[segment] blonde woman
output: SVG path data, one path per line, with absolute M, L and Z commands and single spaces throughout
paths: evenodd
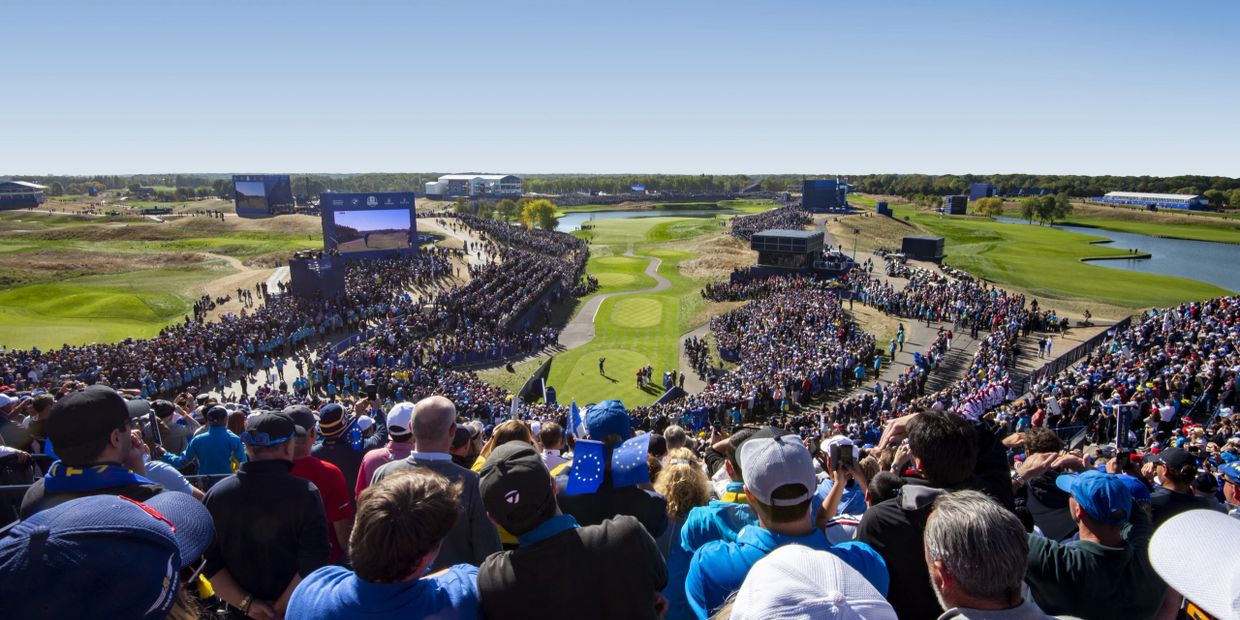
M 522 441 L 534 445 L 533 436 L 530 429 L 524 422 L 516 420 L 508 420 L 495 427 L 491 437 L 485 444 L 471 468 L 475 472 L 480 472 L 483 465 L 493 450 L 506 443 L 513 441 Z
M 661 469 L 655 478 L 654 487 L 656 491 L 666 497 L 669 520 L 668 533 L 659 541 L 661 550 L 666 558 L 670 541 L 679 539 L 681 528 L 691 510 L 696 507 L 705 505 L 710 501 L 711 486 L 702 464 L 688 448 L 677 448 L 669 451 Z

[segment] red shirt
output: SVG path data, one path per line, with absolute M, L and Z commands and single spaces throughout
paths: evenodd
M 318 489 L 325 508 L 326 518 L 329 524 L 328 531 L 331 550 L 329 563 L 337 563 L 342 559 L 343 551 L 331 524 L 351 517 L 354 513 L 354 506 L 342 472 L 337 466 L 312 456 L 296 459 L 291 471 L 292 475 L 306 479 L 313 483 Z

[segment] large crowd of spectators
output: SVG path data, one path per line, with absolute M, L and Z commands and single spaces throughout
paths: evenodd
M 731 220 L 731 233 L 733 237 L 747 241 L 757 232 L 775 229 L 792 230 L 800 230 L 812 221 L 812 216 L 798 205 L 790 205 L 756 214 L 736 217 Z

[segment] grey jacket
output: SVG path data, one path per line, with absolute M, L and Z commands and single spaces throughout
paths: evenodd
M 501 542 L 495 526 L 488 518 L 480 495 L 478 474 L 455 464 L 449 460 L 420 460 L 411 456 L 405 459 L 390 462 L 380 467 L 371 479 L 373 484 L 396 472 L 419 467 L 423 467 L 445 476 L 451 482 L 461 481 L 463 491 L 459 497 L 462 510 L 456 522 L 443 542 L 441 550 L 430 570 L 437 571 L 458 564 L 467 564 L 478 566 L 490 555 L 501 550 Z

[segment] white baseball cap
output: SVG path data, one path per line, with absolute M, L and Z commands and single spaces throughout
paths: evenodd
M 863 575 L 829 552 L 813 550 L 800 545 L 784 545 L 757 562 L 750 570 L 736 596 L 730 618 L 734 620 L 897 620 L 895 610 Z
M 1240 619 L 1240 555 L 1234 552 L 1235 542 L 1240 539 L 1240 520 L 1214 510 L 1199 509 L 1184 512 L 1170 518 L 1155 531 L 1148 548 L 1149 558 L 1154 569 L 1166 583 L 1193 603 L 1216 618 L 1227 620 Z
M 748 495 L 769 506 L 794 506 L 811 498 L 817 487 L 813 458 L 802 443 L 799 436 L 768 427 L 756 433 L 740 445 L 739 456 L 743 479 Z M 805 489 L 804 494 L 791 498 L 774 499 L 773 494 L 776 489 L 789 484 L 801 484 Z
M 406 434 L 411 432 L 411 423 L 415 404 L 407 401 L 395 404 L 387 413 L 387 424 L 389 431 L 398 434 Z
M 830 455 L 834 446 L 848 446 L 852 447 L 854 455 L 854 459 L 859 456 L 859 450 L 852 440 L 846 436 L 842 435 L 835 435 L 821 442 L 820 448 L 825 454 Z

